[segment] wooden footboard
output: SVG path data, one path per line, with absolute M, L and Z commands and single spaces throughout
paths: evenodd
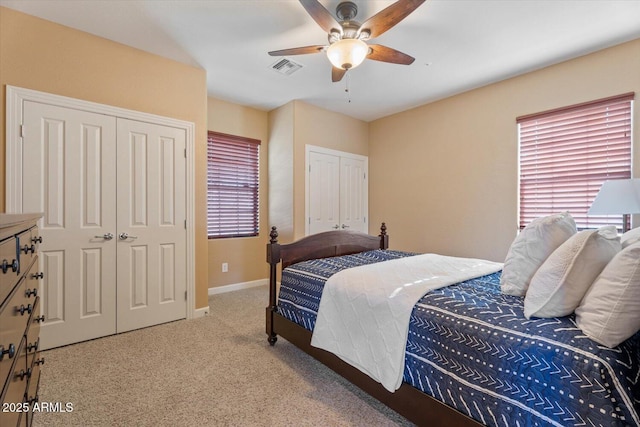
M 331 353 L 310 345 L 312 333 L 304 328 L 280 315 L 277 310 L 277 265 L 281 262 L 283 268 L 297 262 L 313 259 L 345 255 L 371 250 L 388 248 L 388 237 L 385 224 L 382 223 L 380 236 L 375 236 L 349 231 L 332 231 L 306 237 L 296 242 L 282 245 L 278 243 L 276 227 L 272 227 L 270 235 L 271 240 L 267 247 L 267 261 L 270 265 L 270 281 L 269 304 L 266 310 L 266 330 L 269 344 L 275 345 L 278 334 L 378 400 L 418 425 L 476 427 L 481 424 L 441 402 L 406 383 L 393 393 L 389 392 L 379 383 Z

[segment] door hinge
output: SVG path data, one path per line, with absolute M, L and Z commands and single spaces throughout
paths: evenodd
M 184 228 L 187 229 L 187 221 L 185 218 L 184 223 Z
M 311 165 L 309 165 L 308 168 L 308 172 L 311 173 Z
M 185 291 L 185 301 L 187 301 L 187 291 Z
M 184 156 L 186 159 L 187 155 L 187 151 L 185 147 L 184 152 Z
M 20 137 L 23 138 L 24 138 L 25 134 L 25 126 L 21 124 L 20 127 Z

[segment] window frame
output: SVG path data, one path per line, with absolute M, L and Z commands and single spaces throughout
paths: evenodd
M 208 239 L 242 238 L 259 236 L 260 230 L 260 152 L 261 140 L 212 131 L 208 131 L 207 138 L 207 235 Z M 219 206 L 227 204 L 225 213 L 221 210 Z M 219 144 L 217 151 L 212 144 Z M 219 210 L 213 210 L 217 204 Z M 217 167 L 217 172 L 211 169 Z
M 604 181 L 612 179 L 627 179 L 632 177 L 633 145 L 633 104 L 635 92 L 623 94 L 528 115 L 517 117 L 518 153 L 518 225 L 522 230 L 533 218 L 568 210 L 576 221 L 578 229 L 597 228 L 606 225 L 614 225 L 622 231 L 622 215 L 587 215 L 588 210 Z M 565 183 L 564 191 L 560 190 L 558 183 Z M 602 167 L 599 172 L 594 166 Z M 530 198 L 538 198 L 537 203 Z

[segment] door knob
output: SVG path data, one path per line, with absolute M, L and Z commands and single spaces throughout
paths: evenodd
M 109 240 L 113 239 L 114 235 L 111 233 L 107 233 L 101 236 L 99 235 L 93 236 L 96 238 L 101 238 L 105 240 Z
M 125 232 L 123 232 L 119 234 L 120 241 L 121 240 L 127 240 L 128 238 L 133 239 L 137 239 L 137 236 L 132 236 Z

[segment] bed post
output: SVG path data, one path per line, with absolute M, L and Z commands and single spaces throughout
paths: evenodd
M 379 234 L 380 240 L 380 249 L 388 249 L 388 236 L 386 232 L 387 228 L 385 223 L 383 221 L 380 228 L 381 233 Z
M 281 259 L 280 254 L 280 246 L 277 240 L 278 235 L 276 227 L 272 226 L 270 234 L 270 242 L 267 246 L 267 261 L 270 265 L 269 292 L 269 304 L 266 310 L 266 332 L 268 336 L 268 341 L 271 346 L 275 345 L 277 340 L 277 336 L 274 330 L 274 315 L 277 311 L 276 297 L 277 287 L 277 266 Z

